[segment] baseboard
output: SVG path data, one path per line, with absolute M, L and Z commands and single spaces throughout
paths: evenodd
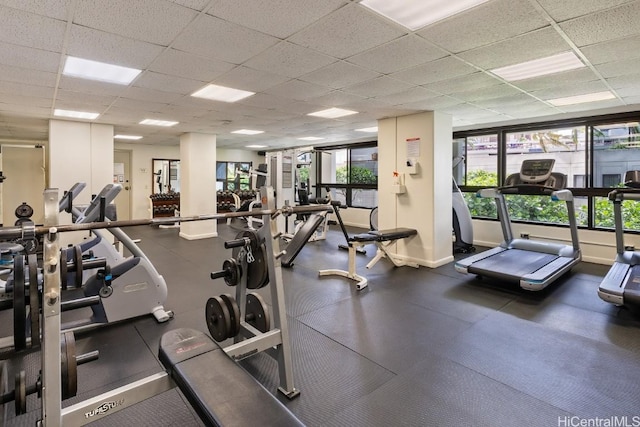
M 187 240 L 196 240 L 208 238 L 218 237 L 218 233 L 217 232 L 207 233 L 203 234 L 191 235 L 181 232 L 180 231 L 179 236 Z

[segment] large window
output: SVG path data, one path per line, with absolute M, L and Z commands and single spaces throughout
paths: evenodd
M 535 124 L 517 125 L 483 131 L 477 130 L 454 133 L 454 157 L 462 151 L 459 147 L 464 147 L 464 169 L 454 170 L 454 177 L 464 192 L 472 215 L 477 218 L 495 217 L 489 206 L 478 204 L 475 194 L 479 187 L 502 186 L 509 174 L 517 173 L 524 159 L 555 158 L 554 172 L 560 172 L 567 175 L 567 185 L 573 192 L 577 219 L 579 226 L 593 228 L 613 228 L 613 209 L 607 195 L 611 188 L 624 186 L 625 173 L 630 170 L 640 170 L 640 113 L 627 113 L 621 115 L 603 116 Z M 567 224 L 566 210 L 563 203 L 552 202 L 548 198 L 507 196 L 510 215 L 514 221 L 529 221 L 553 224 Z M 628 230 L 640 231 L 640 202 L 625 201 L 623 207 L 625 226 Z
M 251 189 L 251 178 L 249 173 L 252 163 L 250 162 L 216 162 L 216 190 L 225 190 L 234 191 Z
M 347 147 L 323 149 L 320 153 L 320 188 L 329 188 L 333 198 L 340 201 L 348 206 L 368 208 L 376 207 L 378 203 L 377 190 L 378 166 L 378 152 L 376 143 L 369 143 Z

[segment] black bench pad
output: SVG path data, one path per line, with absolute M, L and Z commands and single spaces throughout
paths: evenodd
M 279 401 L 242 367 L 231 359 L 217 343 L 204 333 L 193 329 L 181 328 L 164 333 L 160 342 L 159 359 L 203 421 L 207 426 L 247 426 L 251 425 L 272 426 L 304 426 L 301 422 Z
M 324 216 L 319 214 L 311 214 L 302 226 L 295 234 L 285 249 L 286 253 L 281 258 L 281 265 L 286 268 L 292 267 L 294 260 L 319 226 L 324 219 Z
M 379 230 L 369 231 L 368 233 L 364 233 L 355 235 L 350 237 L 348 241 L 357 242 L 379 242 L 396 240 L 406 238 L 417 234 L 417 230 L 408 228 L 393 228 L 395 229 Z

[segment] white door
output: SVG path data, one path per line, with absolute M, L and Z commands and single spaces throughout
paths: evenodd
M 131 161 L 131 151 L 125 150 L 114 150 L 114 183 L 118 183 L 122 185 L 122 190 L 115 199 L 117 216 L 118 220 L 131 220 L 131 179 L 130 175 Z
M 17 219 L 15 213 L 17 208 L 25 201 L 33 210 L 32 221 L 36 224 L 44 224 L 44 207 L 43 194 L 45 187 L 45 158 L 43 146 L 35 146 L 1 145 L 0 150 L 0 169 L 5 179 L 0 185 L 1 190 L 2 225 L 7 226 L 13 226 Z

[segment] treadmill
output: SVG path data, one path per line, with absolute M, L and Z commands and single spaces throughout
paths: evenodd
M 509 175 L 504 187 L 483 189 L 477 193 L 477 197 L 494 197 L 496 204 L 504 238 L 503 242 L 497 247 L 457 261 L 454 265 L 457 272 L 475 274 L 481 277 L 490 277 L 517 284 L 525 290 L 536 291 L 542 290 L 567 272 L 581 260 L 573 198 L 572 194 L 566 187 L 567 178 L 564 174 L 552 172 L 555 159 L 529 159 L 522 162 L 520 173 Z M 567 207 L 572 245 L 514 238 L 504 194 L 533 195 L 548 195 L 555 201 L 564 201 Z
M 625 178 L 625 185 L 630 188 L 619 188 L 611 191 L 608 196 L 613 203 L 617 254 L 614 263 L 599 286 L 598 294 L 605 302 L 636 308 L 640 307 L 640 252 L 631 247 L 624 247 L 624 236 L 622 212 L 622 201 L 627 200 L 640 200 L 640 171 L 626 171 Z

